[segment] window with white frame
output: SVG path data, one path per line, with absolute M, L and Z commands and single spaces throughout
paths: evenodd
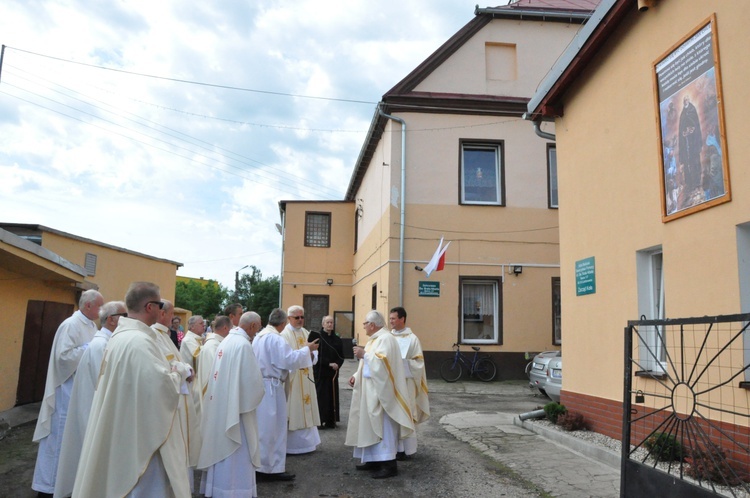
M 504 186 L 502 156 L 502 143 L 489 143 L 461 142 L 460 184 L 460 204 L 504 205 Z
M 663 266 L 663 255 L 661 247 L 657 247 L 637 252 L 636 258 L 638 295 L 638 308 L 639 316 L 648 320 L 662 320 L 666 317 L 665 312 L 665 296 Z M 658 326 L 642 326 L 639 332 L 638 347 L 638 366 L 639 370 L 655 373 L 662 373 L 666 371 L 665 365 L 666 351 L 664 340 L 663 328 Z
M 471 344 L 502 344 L 502 325 L 500 291 L 501 293 L 500 279 L 480 277 L 476 278 L 466 277 L 460 279 L 461 309 L 461 342 Z
M 556 145 L 549 145 L 547 150 L 548 166 L 548 208 L 558 208 L 558 189 L 557 168 Z

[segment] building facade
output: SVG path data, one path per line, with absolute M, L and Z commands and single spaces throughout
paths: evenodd
M 429 375 L 436 376 L 438 363 L 449 355 L 454 343 L 478 347 L 495 358 L 500 378 L 523 378 L 526 352 L 558 348 L 562 341 L 560 320 L 556 153 L 553 142 L 542 142 L 522 116 L 537 84 L 591 13 L 597 2 L 590 2 L 590 10 L 581 10 L 581 2 L 557 2 L 552 9 L 547 2 L 521 1 L 498 9 L 476 9 L 476 17 L 382 97 L 357 160 L 342 207 L 345 229 L 353 232 L 334 258 L 317 253 L 290 238 L 292 231 L 298 238 L 304 234 L 302 213 L 292 214 L 287 203 L 284 219 L 283 305 L 291 304 L 289 267 L 302 259 L 308 268 L 323 269 L 333 260 L 347 276 L 346 289 L 341 288 L 340 302 L 352 312 L 353 336 L 361 342 L 366 341 L 359 325 L 368 311 L 375 308 L 387 315 L 390 308 L 403 305 L 408 311 L 407 323 L 421 338 Z M 443 237 L 449 243 L 445 268 L 428 276 L 423 270 Z

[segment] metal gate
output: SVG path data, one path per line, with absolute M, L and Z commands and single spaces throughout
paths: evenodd
M 629 321 L 625 331 L 625 383 L 623 401 L 623 427 L 621 473 L 621 497 L 657 497 L 750 496 L 750 314 L 737 315 L 682 319 Z

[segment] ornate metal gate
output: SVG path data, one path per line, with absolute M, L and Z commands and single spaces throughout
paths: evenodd
M 621 497 L 657 497 L 750 496 L 750 369 L 750 314 L 682 319 L 629 321 L 625 331 L 625 384 L 623 402 L 623 426 L 621 476 Z

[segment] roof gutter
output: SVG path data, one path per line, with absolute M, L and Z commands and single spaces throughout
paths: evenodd
M 517 18 L 519 19 L 530 18 L 546 20 L 578 21 L 585 22 L 591 15 L 593 11 L 583 10 L 554 11 L 550 10 L 523 9 L 495 7 L 480 8 L 476 6 L 475 11 L 475 15 L 489 15 L 493 17 L 510 18 Z
M 382 110 L 382 103 L 378 105 L 378 111 L 379 115 L 391 120 L 395 121 L 401 124 L 401 187 L 400 220 L 399 255 L 399 306 L 403 306 L 404 269 L 404 251 L 405 229 L 405 207 L 406 203 L 405 199 L 406 191 L 406 124 L 403 119 L 387 114 Z

